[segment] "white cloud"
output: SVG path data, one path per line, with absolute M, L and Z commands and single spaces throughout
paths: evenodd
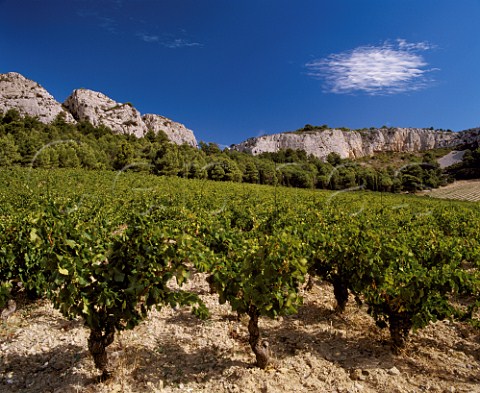
M 110 17 L 100 17 L 100 16 L 96 18 L 99 20 L 99 26 L 110 33 L 114 34 L 118 33 L 117 27 L 117 23 L 115 19 Z
M 424 51 L 429 50 L 434 48 L 436 47 L 427 42 L 412 43 L 408 43 L 406 40 L 402 39 L 397 39 L 396 41 L 400 50 L 413 51 L 417 50 L 420 51 Z
M 141 38 L 144 41 L 148 43 L 157 42 L 159 41 L 159 36 L 155 35 L 151 35 L 140 33 L 136 35 Z
M 93 19 L 96 20 L 99 27 L 112 34 L 118 34 L 118 23 L 116 19 L 112 17 L 101 16 L 98 12 L 89 10 L 77 10 L 77 15 L 81 18 Z
M 162 45 L 168 48 L 175 49 L 173 48 L 194 47 L 199 47 L 204 46 L 200 43 L 191 41 L 187 39 L 181 38 L 173 38 L 175 39 L 166 40 L 162 42 Z
M 135 35 L 143 41 L 149 43 L 157 43 L 167 48 L 173 49 L 178 48 L 199 47 L 203 47 L 203 44 L 193 41 L 186 37 L 176 36 L 169 34 L 158 35 L 156 34 L 151 34 L 143 32 L 139 32 Z M 182 35 L 186 35 L 183 29 L 182 31 L 181 31 Z
M 433 80 L 428 77 L 430 72 L 437 70 L 425 68 L 429 65 L 418 52 L 424 51 L 434 48 L 426 42 L 410 43 L 402 39 L 398 39 L 394 45 L 387 42 L 380 46 L 362 46 L 352 50 L 330 55 L 325 58 L 313 61 L 306 64 L 309 76 L 324 80 L 326 91 L 339 94 L 346 94 L 356 92 L 362 92 L 373 95 L 395 94 L 419 90 L 427 87 Z

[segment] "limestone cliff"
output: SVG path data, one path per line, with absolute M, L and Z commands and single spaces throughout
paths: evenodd
M 74 122 L 72 115 L 65 110 L 60 103 L 55 100 L 44 88 L 37 83 L 15 72 L 11 72 L 4 74 L 0 74 L 0 113 L 8 111 L 10 109 L 17 109 L 23 115 L 27 115 L 38 118 L 41 122 L 48 123 L 52 122 L 60 113 L 64 114 L 66 121 Z
M 39 84 L 14 72 L 0 75 L 0 114 L 12 108 L 18 109 L 20 113 L 36 117 L 44 123 L 50 123 L 61 113 L 68 122 L 88 121 L 94 125 L 104 124 L 116 133 L 132 134 L 142 138 L 149 129 L 155 132 L 163 131 L 173 143 L 180 144 L 186 143 L 196 147 L 197 142 L 193 133 L 183 125 L 159 115 L 149 114 L 143 115 L 129 103 L 119 103 L 99 92 L 85 89 L 75 90 L 62 105 L 58 102 Z M 418 128 L 377 128 L 350 131 L 335 129 L 314 129 L 297 132 L 280 133 L 249 139 L 237 145 L 232 145 L 233 149 L 258 154 L 265 152 L 274 152 L 284 148 L 301 149 L 322 159 L 326 158 L 330 152 L 336 152 L 343 158 L 358 158 L 382 151 L 404 151 L 408 152 L 419 151 L 442 147 L 469 146 L 478 146 L 480 142 L 480 128 L 472 129 L 458 133 Z
M 480 128 L 473 128 L 461 132 L 460 134 L 461 136 L 460 140 L 466 147 L 475 148 L 479 147 L 480 145 Z
M 65 100 L 64 105 L 72 114 L 77 121 L 87 121 L 95 126 L 104 125 L 110 128 L 114 133 L 125 134 L 133 134 L 138 137 L 143 137 L 148 130 L 141 117 L 140 113 L 130 103 L 119 103 L 101 93 L 86 89 L 77 89 Z
M 335 129 L 321 129 L 310 131 L 281 133 L 252 138 L 236 145 L 232 145 L 232 148 L 241 151 L 249 152 L 255 155 L 265 152 L 274 152 L 284 148 L 301 149 L 319 158 L 324 159 L 332 152 L 338 153 L 343 158 L 349 158 L 353 159 L 371 155 L 376 152 L 385 151 L 404 151 L 409 152 L 420 151 L 443 147 L 455 146 L 461 143 L 461 133 L 417 128 L 376 128 L 355 131 Z
M 151 114 L 145 114 L 142 118 L 148 129 L 149 129 L 157 133 L 160 131 L 166 132 L 165 133 L 171 141 L 177 144 L 182 144 L 186 143 L 192 146 L 197 146 L 197 142 L 193 132 L 185 127 L 184 125 L 173 121 L 169 119 L 159 115 Z
M 102 93 L 86 89 L 77 89 L 67 98 L 63 105 L 58 102 L 42 87 L 38 83 L 28 79 L 18 73 L 13 72 L 5 74 L 0 74 L 0 113 L 4 113 L 10 109 L 17 109 L 21 114 L 36 117 L 44 123 L 49 123 L 56 119 L 58 114 L 63 113 L 68 122 L 87 121 L 96 126 L 103 124 L 108 127 L 115 133 L 132 134 L 138 137 L 143 137 L 149 129 L 156 133 L 162 130 L 173 143 L 180 144 L 186 143 L 196 147 L 197 142 L 192 131 L 181 124 L 159 115 L 149 114 L 143 116 L 129 103 L 119 103 Z

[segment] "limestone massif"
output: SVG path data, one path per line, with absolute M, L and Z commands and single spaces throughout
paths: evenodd
M 479 141 L 479 129 L 460 132 L 456 132 L 418 128 L 375 128 L 362 130 L 319 129 L 313 130 L 272 134 L 249 139 L 237 145 L 232 145 L 233 149 L 250 153 L 256 155 L 265 152 L 275 152 L 279 150 L 288 148 L 305 150 L 307 154 L 312 154 L 319 158 L 324 159 L 332 152 L 338 153 L 341 157 L 354 159 L 371 155 L 377 152 L 385 152 L 389 151 L 396 152 L 413 152 L 445 147 L 451 147 Z
M 142 119 L 141 115 L 130 103 L 119 103 L 101 93 L 86 89 L 77 89 L 65 100 L 64 105 L 74 117 L 77 121 L 87 121 L 95 126 L 104 125 L 112 129 L 115 133 L 126 134 L 132 134 L 138 137 L 143 137 L 148 130 Z
M 70 122 L 74 122 L 72 115 L 65 110 L 60 103 L 55 100 L 53 96 L 38 83 L 28 79 L 18 73 L 11 72 L 4 74 L 0 74 L 0 112 L 5 112 L 9 109 L 14 108 L 18 110 L 21 114 L 36 117 L 41 121 L 45 123 L 50 123 L 61 113 L 65 114 L 65 119 Z
M 141 138 L 150 130 L 157 133 L 163 130 L 172 143 L 196 146 L 197 142 L 193 132 L 181 124 L 156 114 L 142 114 L 129 103 L 119 103 L 102 93 L 86 89 L 77 89 L 61 104 L 39 84 L 15 72 L 0 74 L 0 113 L 12 108 L 18 109 L 20 113 L 36 117 L 42 122 L 50 123 L 61 113 L 68 122 L 87 121 L 96 126 L 104 124 L 118 134 L 132 134 Z M 287 132 L 251 138 L 237 145 L 232 145 L 232 149 L 248 152 L 255 155 L 265 152 L 274 152 L 284 148 L 301 149 L 324 160 L 332 152 L 336 152 L 343 158 L 358 158 L 385 151 L 401 151 L 412 152 L 444 147 L 454 147 L 460 145 L 480 145 L 480 128 L 457 132 L 416 128 L 373 128 L 361 130 L 321 129 L 315 128 L 296 132 Z
M 197 142 L 193 132 L 181 124 L 159 115 L 148 114 L 143 116 L 131 103 L 120 103 L 115 101 L 102 93 L 86 89 L 75 89 L 62 105 L 54 99 L 52 95 L 36 82 L 32 81 L 17 73 L 12 72 L 0 75 L 0 112 L 5 112 L 9 109 L 16 108 L 21 114 L 36 117 L 44 123 L 50 123 L 62 112 L 68 122 L 87 121 L 95 126 L 104 125 L 110 128 L 114 133 L 123 134 L 132 134 L 138 137 L 143 137 L 150 129 L 156 133 L 163 131 L 172 142 L 178 144 L 186 143 L 196 147 Z
M 188 130 L 183 124 L 175 122 L 167 118 L 160 115 L 152 114 L 145 114 L 142 118 L 144 122 L 148 129 L 150 129 L 156 133 L 161 130 L 165 132 L 169 138 L 173 143 L 180 144 L 186 143 L 195 146 L 198 144 L 192 131 Z

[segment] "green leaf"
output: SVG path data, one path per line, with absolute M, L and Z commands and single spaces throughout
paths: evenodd
M 59 266 L 58 270 L 60 274 L 67 276 L 69 275 L 69 271 L 67 269 L 60 267 Z
M 69 239 L 68 239 L 66 241 L 65 239 L 65 244 L 70 247 L 73 248 L 78 244 L 73 240 Z
M 34 227 L 30 232 L 30 241 L 33 243 L 37 243 L 40 239 L 40 238 L 37 233 L 37 231 Z
M 115 269 L 114 272 L 114 280 L 117 282 L 123 282 L 125 278 L 125 274 L 121 272 L 117 269 Z

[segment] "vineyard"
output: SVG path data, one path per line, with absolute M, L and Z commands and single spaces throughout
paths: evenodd
M 0 171 L 0 308 L 4 308 L 0 331 L 0 386 L 9 391 L 236 391 L 394 391 L 415 391 L 475 391 L 480 375 L 477 313 L 480 253 L 480 209 L 476 203 L 367 192 L 335 192 L 169 178 L 131 172 L 13 169 Z M 43 372 L 55 375 L 63 384 L 50 386 L 41 381 Z M 52 346 L 51 335 L 63 335 L 74 344 Z M 418 350 L 438 361 L 430 372 Z M 34 376 L 21 371 L 30 363 L 37 364 Z M 41 327 L 36 338 L 30 331 L 30 320 Z M 460 363 L 442 375 L 441 366 Z M 42 366 L 42 352 L 51 354 Z M 414 382 L 399 377 L 409 372 Z M 428 374 L 421 378 L 415 376 L 415 370 Z M 22 347 L 20 337 L 29 344 Z
M 476 202 L 480 201 L 480 180 L 461 180 L 449 185 L 433 190 L 426 194 L 432 197 L 437 198 L 461 200 Z

